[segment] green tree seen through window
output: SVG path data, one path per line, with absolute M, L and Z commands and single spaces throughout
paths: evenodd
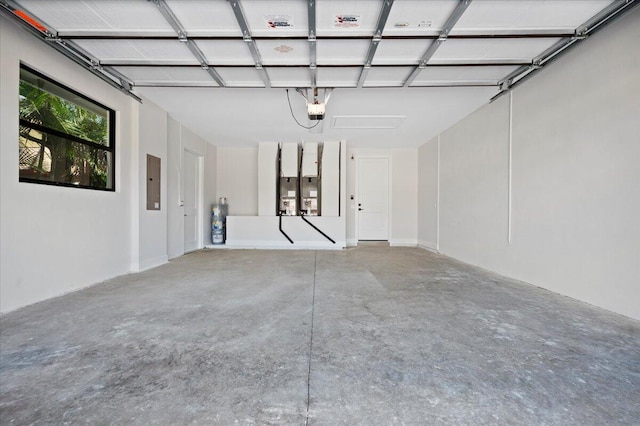
M 20 180 L 25 181 L 35 181 L 104 189 L 113 189 L 112 164 L 113 149 L 109 133 L 109 110 L 102 111 L 98 105 L 90 105 L 88 100 L 82 99 L 66 89 L 24 68 L 21 73 L 19 107 L 20 111 L 20 130 L 19 137 L 20 159 Z M 78 104 L 81 102 L 86 104 L 98 113 Z M 77 103 L 72 101 L 66 97 L 81 101 Z

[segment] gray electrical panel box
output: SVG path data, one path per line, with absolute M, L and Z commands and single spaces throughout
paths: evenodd
M 161 159 L 157 157 L 147 154 L 147 202 L 146 206 L 147 210 L 160 210 L 161 202 Z

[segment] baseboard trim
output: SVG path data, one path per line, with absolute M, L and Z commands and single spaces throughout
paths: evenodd
M 389 243 L 391 247 L 416 247 L 419 245 L 418 244 L 417 240 L 409 239 L 393 239 L 389 241 Z
M 334 244 L 322 242 L 296 242 L 293 244 L 287 243 L 280 241 L 261 241 L 257 240 L 251 241 L 232 241 L 228 240 L 225 245 L 208 245 L 204 248 L 211 249 L 257 249 L 280 250 L 340 250 L 346 248 L 346 241 L 338 241 Z

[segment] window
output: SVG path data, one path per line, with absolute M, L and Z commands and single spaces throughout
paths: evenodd
M 19 182 L 39 183 L 114 191 L 115 166 L 114 162 L 115 148 L 114 138 L 115 132 L 115 115 L 114 111 L 58 83 L 21 63 L 19 97 Z

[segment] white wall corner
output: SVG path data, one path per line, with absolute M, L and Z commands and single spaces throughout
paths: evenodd
M 139 269 L 135 272 L 140 272 L 148 270 L 162 265 L 169 262 L 168 255 L 164 255 L 160 256 L 150 259 L 146 259 L 140 262 Z
M 417 240 L 413 239 L 390 239 L 389 243 L 391 247 L 417 247 L 418 243 Z
M 141 195 L 140 186 L 139 166 L 140 152 L 140 103 L 133 103 L 131 110 L 131 117 L 129 133 L 129 140 L 131 160 L 130 165 L 130 208 L 131 232 L 130 236 L 131 240 L 131 259 L 130 272 L 136 272 L 140 271 L 140 213 L 141 215 L 140 200 Z M 116 148 L 120 148 L 125 139 L 121 138 L 117 143 Z M 121 134 L 124 133 L 121 129 Z
M 435 253 L 439 254 L 440 252 L 437 248 L 435 243 L 433 242 L 419 241 L 417 245 L 418 248 L 426 250 Z

